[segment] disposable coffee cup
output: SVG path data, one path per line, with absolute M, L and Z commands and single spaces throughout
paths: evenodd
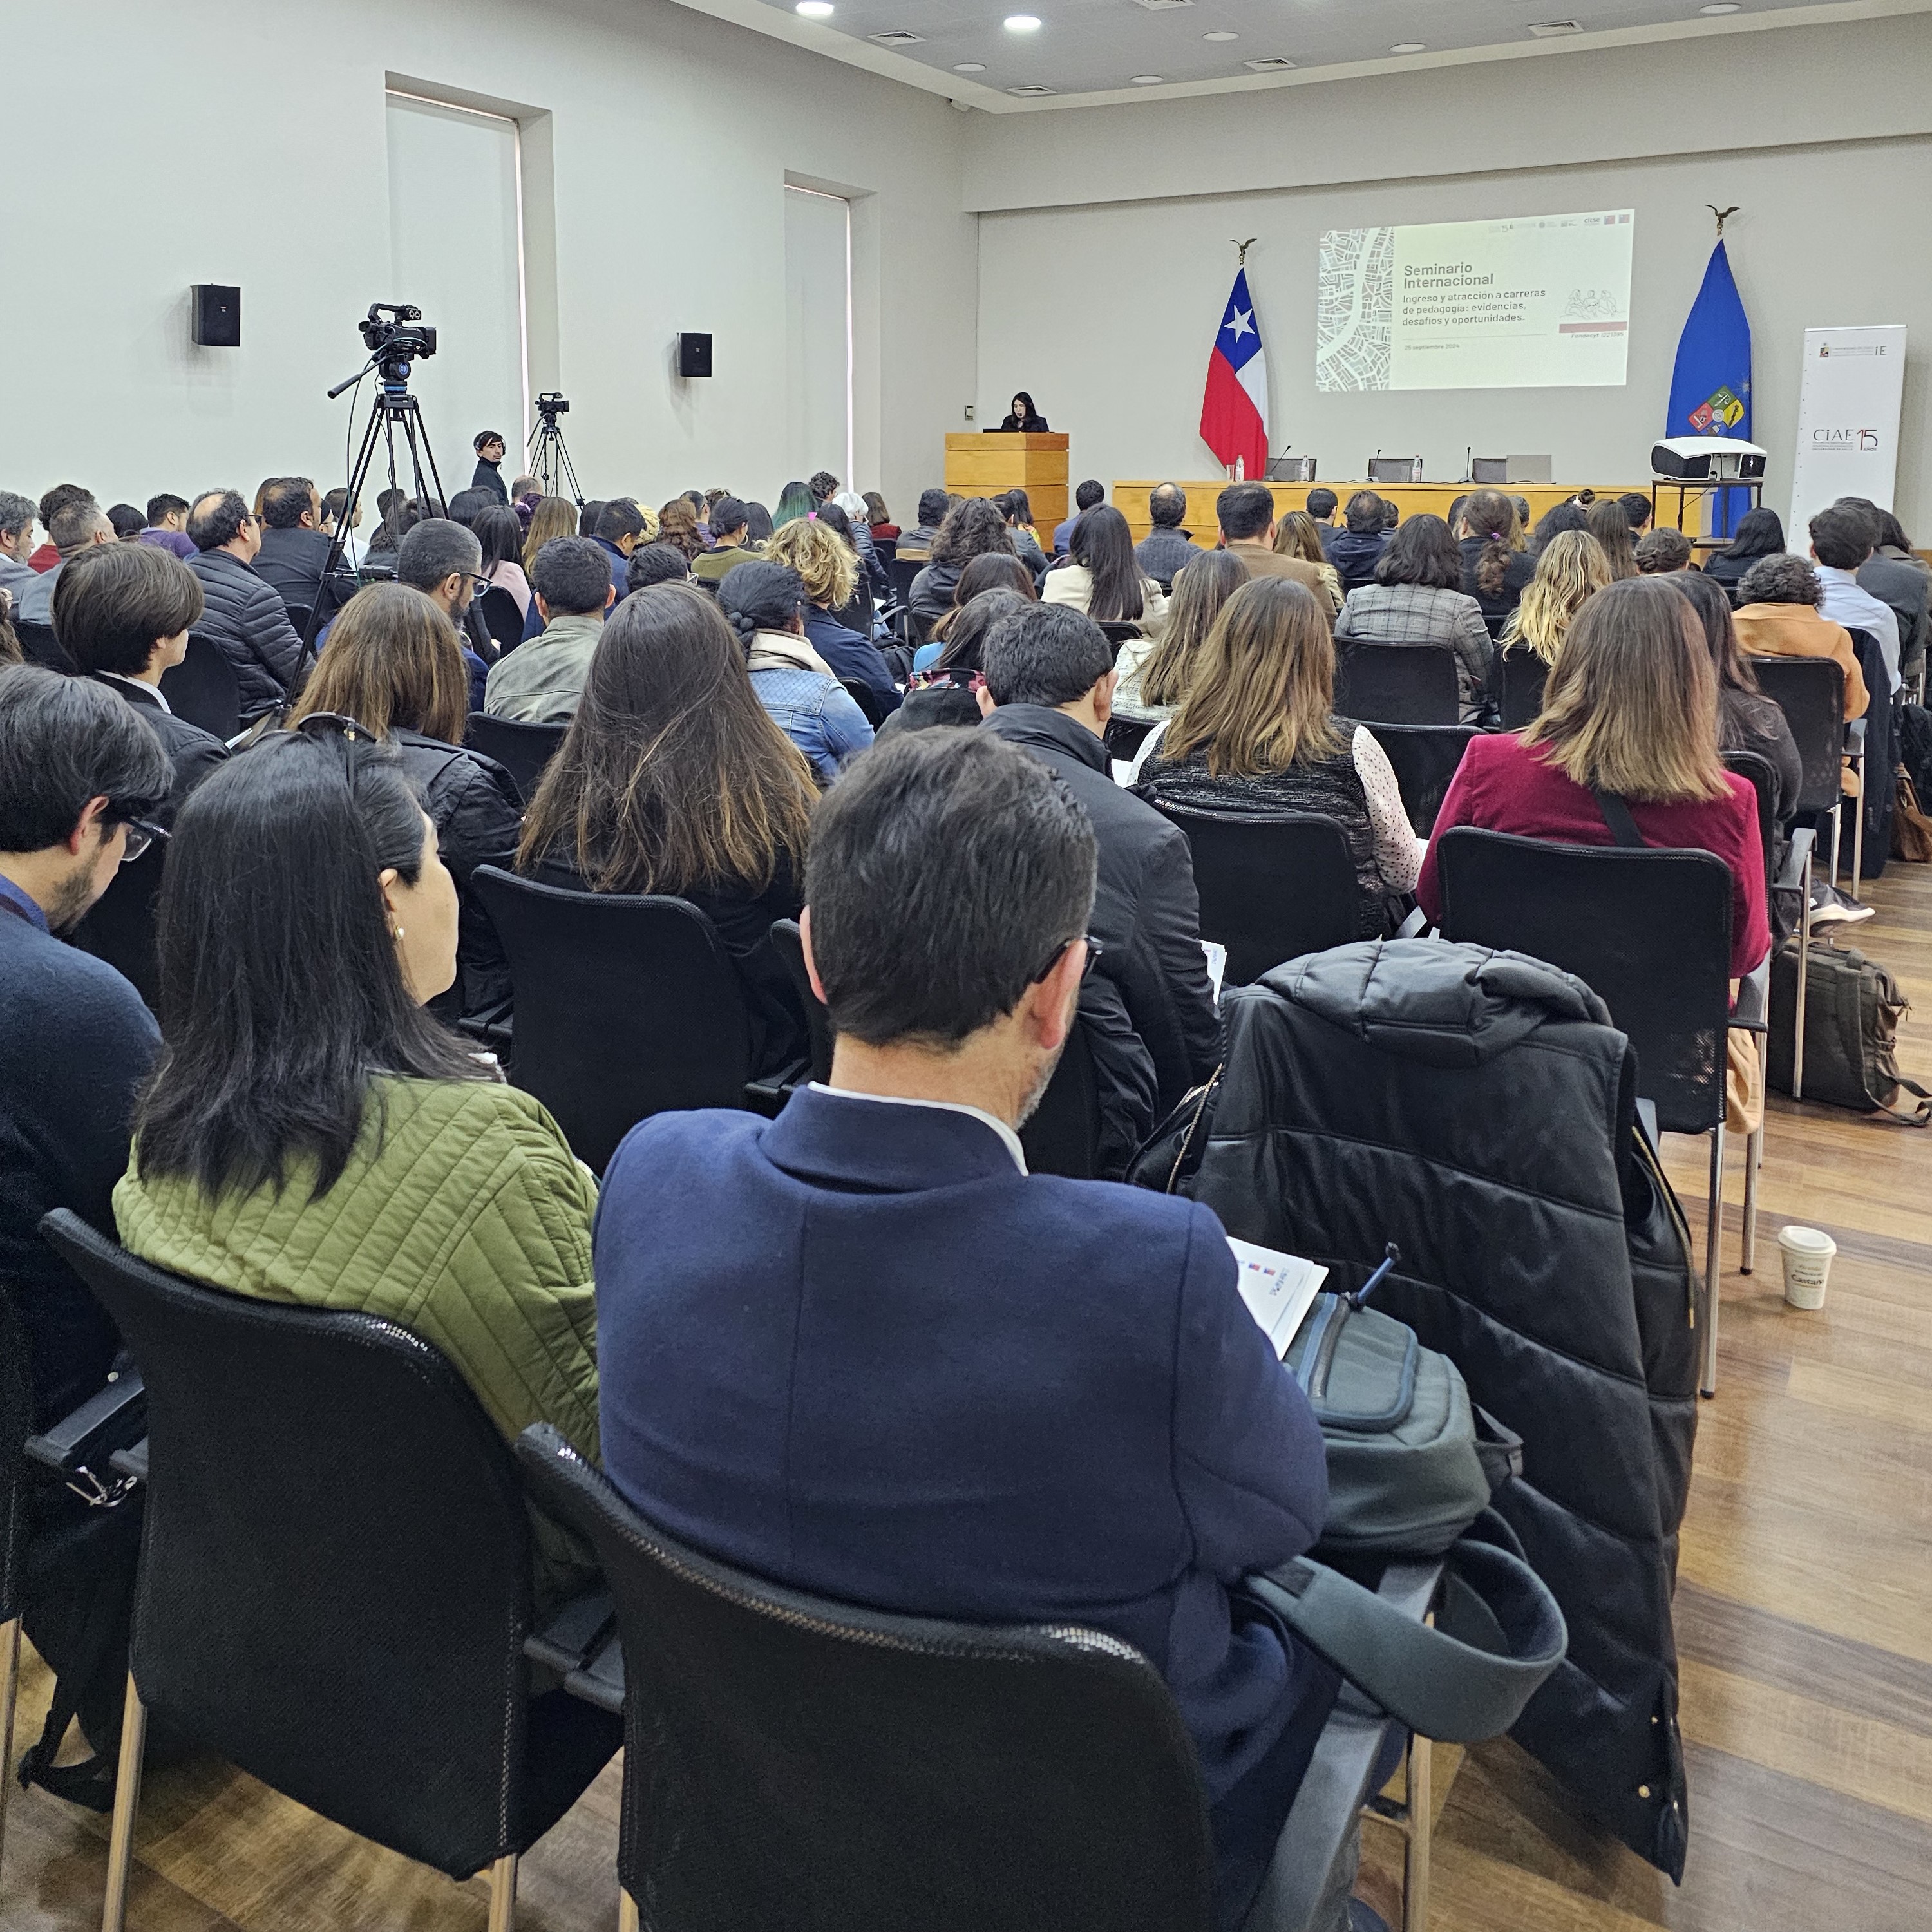
M 1836 1251 L 1835 1240 L 1822 1230 L 1790 1224 L 1780 1231 L 1778 1239 L 1784 1268 L 1785 1300 L 1790 1307 L 1815 1311 L 1824 1305 L 1829 1270 Z

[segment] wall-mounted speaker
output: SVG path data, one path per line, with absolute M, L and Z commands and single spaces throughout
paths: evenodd
M 712 338 L 711 333 L 681 332 L 678 338 L 678 364 L 680 376 L 686 378 L 710 378 L 712 374 Z
M 192 286 L 192 340 L 196 346 L 233 347 L 240 346 L 240 288 L 236 286 L 199 284 Z

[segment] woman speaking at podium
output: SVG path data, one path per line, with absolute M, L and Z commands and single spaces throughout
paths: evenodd
M 1038 414 L 1030 394 L 1022 392 L 1012 396 L 1010 412 L 1000 424 L 1001 432 L 1046 433 L 1049 429 L 1047 422 Z

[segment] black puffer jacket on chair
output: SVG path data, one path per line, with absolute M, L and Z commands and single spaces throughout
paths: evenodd
M 1402 1258 L 1376 1303 L 1457 1364 L 1475 1400 L 1524 1438 L 1524 1470 L 1496 1498 L 1569 1622 L 1568 1658 L 1528 1706 L 1513 1733 L 1627 1844 L 1674 1877 L 1682 1877 L 1688 1816 L 1670 1600 L 1696 1418 L 1690 1252 L 1681 1210 L 1633 1137 L 1634 1059 L 1598 998 L 1580 980 L 1524 956 L 1424 940 L 1360 942 L 1287 963 L 1223 999 L 1226 1060 L 1199 1169 L 1186 1188 L 1236 1235 L 1310 1257 L 1330 1268 L 1330 1287 L 1358 1286 L 1394 1240 Z

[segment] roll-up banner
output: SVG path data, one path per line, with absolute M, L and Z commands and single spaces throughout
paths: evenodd
M 1840 497 L 1857 495 L 1888 510 L 1893 503 L 1905 363 L 1906 328 L 1899 325 L 1808 328 L 1804 335 L 1788 542 L 1795 553 L 1804 554 L 1804 528 L 1812 515 Z

